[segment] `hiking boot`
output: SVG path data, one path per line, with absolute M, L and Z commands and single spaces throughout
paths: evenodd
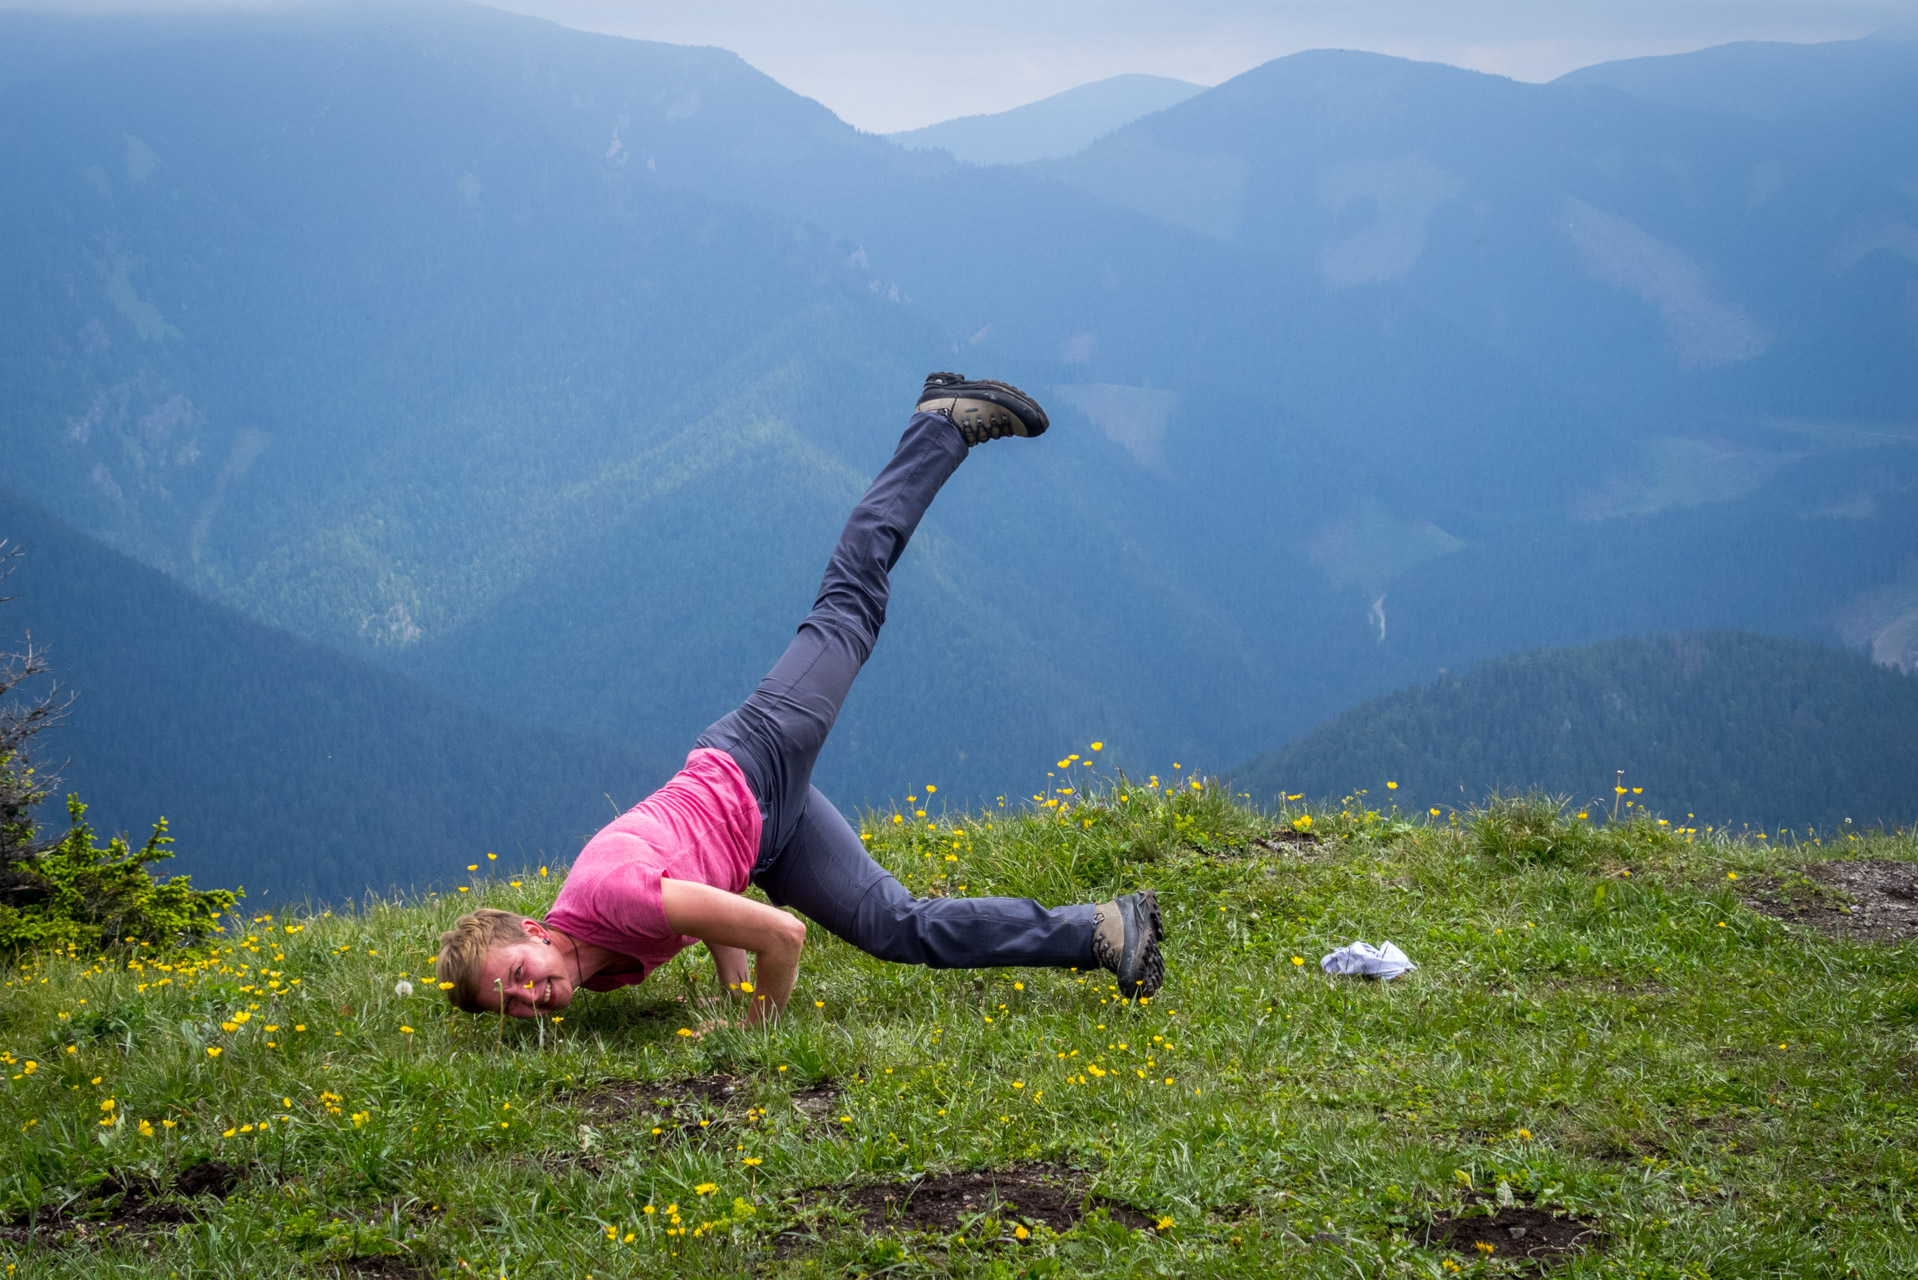
M 1154 890 L 1146 889 L 1095 907 L 1092 953 L 1094 962 L 1117 975 L 1120 995 L 1129 998 L 1149 997 L 1157 992 L 1163 982 L 1164 966 L 1159 944 L 1164 932 Z
M 928 375 L 916 411 L 944 414 L 954 424 L 969 447 L 1005 436 L 1033 437 L 1046 432 L 1050 422 L 1045 412 L 1035 401 L 1008 383 L 984 380 L 968 381 L 958 374 L 941 372 Z

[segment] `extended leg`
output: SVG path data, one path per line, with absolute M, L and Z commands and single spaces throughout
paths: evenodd
M 993 897 L 915 899 L 893 876 L 873 861 L 844 817 L 814 788 L 810 792 L 789 844 L 756 880 L 776 904 L 791 906 L 847 942 L 883 960 L 941 968 L 1028 966 L 1094 968 L 1095 905 L 1047 908 L 1030 899 Z

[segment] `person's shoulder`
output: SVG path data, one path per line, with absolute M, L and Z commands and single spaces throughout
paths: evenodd
M 621 815 L 591 837 L 581 849 L 568 871 L 567 888 L 577 882 L 583 887 L 592 886 L 622 868 L 658 851 L 659 844 L 656 822 L 637 808 Z

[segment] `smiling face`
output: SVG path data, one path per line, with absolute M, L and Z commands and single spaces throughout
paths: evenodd
M 573 974 L 562 946 L 537 921 L 523 921 L 526 940 L 489 948 L 480 967 L 477 1000 L 488 1012 L 497 1012 L 502 991 L 505 999 L 505 1012 L 514 1017 L 531 1018 L 569 1007 L 574 995 Z

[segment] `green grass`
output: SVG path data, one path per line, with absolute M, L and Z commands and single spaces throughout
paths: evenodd
M 474 876 L 469 892 L 336 915 L 235 921 L 217 955 L 189 968 L 52 958 L 6 975 L 0 1042 L 11 1058 L 0 1116 L 0 1210 L 12 1216 L 84 1199 L 111 1172 L 164 1177 L 209 1158 L 246 1166 L 241 1188 L 185 1226 L 0 1241 L 9 1276 L 354 1274 L 346 1260 L 390 1254 L 435 1275 L 1224 1275 L 1357 1277 L 1509 1273 L 1512 1265 L 1417 1246 L 1420 1224 L 1476 1195 L 1505 1195 L 1596 1221 L 1607 1241 L 1558 1268 L 1559 1276 L 1886 1276 L 1918 1273 L 1910 1206 L 1918 1173 L 1918 947 L 1848 943 L 1802 932 L 1741 906 L 1740 890 L 1827 856 L 1918 857 L 1910 837 L 1795 841 L 1685 833 L 1643 816 L 1612 825 L 1524 801 L 1412 820 L 1351 803 L 1311 811 L 1322 845 L 1281 854 L 1251 843 L 1304 811 L 1262 816 L 1216 789 L 1089 782 L 1054 809 L 1027 802 L 982 813 L 868 816 L 873 851 L 915 885 L 1086 901 L 1146 883 L 1159 888 L 1169 931 L 1167 988 L 1148 1005 L 1123 1005 L 1101 975 L 1053 971 L 932 972 L 876 963 L 814 929 L 790 1017 L 773 1032 L 681 1035 L 709 1017 L 710 961 L 690 951 L 638 989 L 591 997 L 542 1027 L 451 1013 L 427 977 L 435 933 L 476 902 L 538 912 L 558 875 Z M 1162 1230 L 1136 1232 L 1103 1217 L 1012 1245 L 990 1221 L 953 1236 L 870 1234 L 810 1188 L 1045 1160 L 1083 1167 L 1092 1189 L 1160 1217 Z M 765 1117 L 682 1142 L 584 1112 L 576 1092 L 619 1080 L 668 1081 L 722 1070 L 745 1078 Z M 1353 938 L 1398 941 L 1422 968 L 1390 986 L 1324 977 L 1317 958 Z M 826 1076 L 846 1086 L 828 1124 L 807 1126 L 787 1096 Z M 818 1238 L 773 1252 L 773 1235 L 796 1227 Z

